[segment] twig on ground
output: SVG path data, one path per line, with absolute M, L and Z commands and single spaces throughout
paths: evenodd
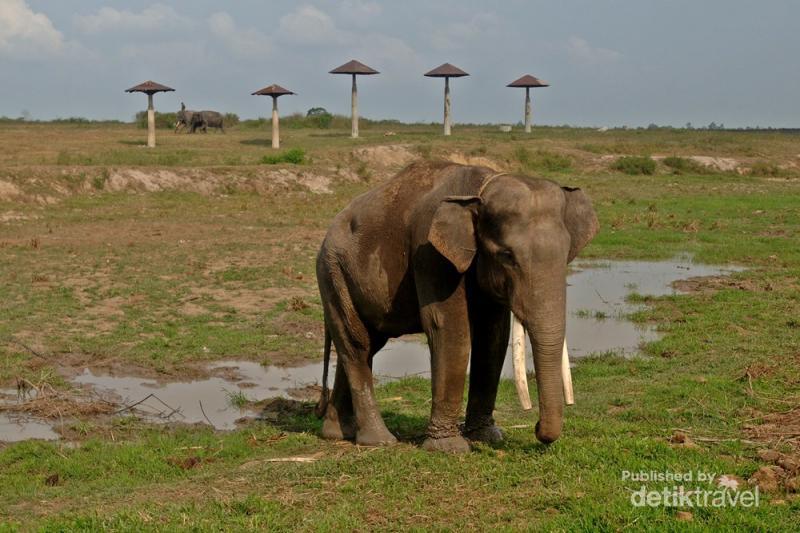
M 208 423 L 210 425 L 213 427 L 216 427 L 210 420 L 206 414 L 203 407 L 202 402 L 203 401 L 198 400 L 199 405 L 202 413 L 205 419 Z
M 167 404 L 156 395 L 152 393 L 138 401 L 132 404 L 127 405 L 118 410 L 113 412 L 112 415 L 120 414 L 120 413 L 131 410 L 135 407 L 142 404 L 149 399 L 152 398 L 156 400 L 166 407 L 170 412 L 166 415 L 164 415 L 164 411 L 156 414 L 162 418 L 169 418 L 180 410 L 180 407 L 174 408 Z
M 10 344 L 15 344 L 23 348 L 29 352 L 33 355 L 46 360 L 51 359 L 43 354 L 42 354 L 30 347 L 24 343 L 15 339 L 10 339 Z

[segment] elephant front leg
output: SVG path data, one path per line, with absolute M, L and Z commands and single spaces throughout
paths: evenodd
M 426 438 L 423 444 L 423 449 L 456 453 L 469 451 L 469 444 L 459 431 L 458 424 L 462 410 L 463 396 L 470 344 L 470 334 L 465 302 L 458 298 L 429 305 L 422 309 L 423 327 L 428 337 L 431 354 L 432 386 L 432 410 Z
M 500 442 L 503 438 L 502 432 L 495 424 L 493 415 L 500 377 L 508 345 L 510 324 L 508 307 L 493 301 L 483 294 L 478 294 L 470 300 L 473 304 L 470 314 L 472 337 L 472 343 L 469 390 L 464 435 L 470 440 L 492 443 Z

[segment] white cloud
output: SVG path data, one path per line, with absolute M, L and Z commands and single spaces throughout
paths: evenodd
M 271 39 L 267 36 L 253 29 L 243 29 L 238 27 L 233 19 L 228 13 L 223 12 L 219 12 L 210 16 L 208 20 L 208 24 L 212 34 L 218 39 L 233 53 L 242 56 L 264 55 L 271 50 Z
M 406 79 L 409 72 L 420 71 L 423 67 L 422 62 L 415 50 L 404 41 L 395 37 L 374 33 L 370 33 L 361 38 L 358 45 L 353 51 L 354 56 L 369 58 L 369 65 L 379 70 L 386 76 L 394 78 Z
M 44 13 L 34 13 L 24 0 L 0 0 L 0 56 L 6 56 L 17 59 L 33 59 L 60 54 L 64 49 L 65 45 L 63 34 L 55 28 L 50 20 Z
M 498 17 L 492 13 L 476 13 L 467 20 L 450 22 L 438 27 L 431 29 L 430 34 L 431 44 L 438 50 L 454 50 L 464 48 L 474 42 L 478 42 L 482 39 L 488 39 L 488 36 L 493 34 L 498 25 Z
M 370 22 L 381 14 L 382 10 L 381 6 L 377 2 L 368 0 L 343 0 L 339 6 L 339 17 L 342 22 L 350 23 L 358 27 L 366 27 Z
M 180 15 L 171 7 L 161 4 L 153 4 L 138 13 L 106 7 L 101 8 L 96 14 L 74 16 L 74 24 L 80 30 L 86 33 L 96 33 L 120 30 L 149 31 L 180 26 L 190 22 Z
M 328 46 L 345 45 L 354 41 L 354 35 L 339 29 L 331 17 L 315 7 L 305 4 L 294 11 L 287 14 L 280 19 L 277 35 L 281 40 L 294 45 L 311 46 L 321 45 Z
M 593 47 L 585 40 L 577 36 L 573 36 L 569 38 L 566 48 L 568 55 L 573 62 L 594 66 L 597 65 L 602 65 L 615 62 L 623 56 L 619 52 L 609 49 L 597 47 Z

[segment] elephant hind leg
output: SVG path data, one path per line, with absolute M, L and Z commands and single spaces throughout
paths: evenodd
M 322 429 L 322 436 L 327 439 L 336 440 L 351 440 L 356 438 L 356 426 L 350 389 L 343 366 L 339 364 L 336 369 L 333 391 L 325 411 Z
M 324 307 L 326 326 L 329 330 L 337 353 L 337 369 L 332 401 L 328 408 L 323 425 L 323 435 L 332 438 L 347 438 L 352 436 L 353 425 L 350 421 L 355 420 L 355 438 L 358 445 L 388 445 L 397 441 L 385 426 L 374 394 L 373 379 L 370 363 L 371 358 L 383 345 L 386 339 L 372 335 L 357 313 L 338 265 L 329 263 L 317 270 Z
M 338 364 L 336 370 L 334 385 L 331 397 L 326 410 L 322 430 L 322 437 L 333 440 L 349 440 L 356 439 L 357 429 L 351 392 L 344 365 Z M 373 357 L 385 344 L 386 338 L 372 337 L 371 342 L 368 364 L 371 371 Z

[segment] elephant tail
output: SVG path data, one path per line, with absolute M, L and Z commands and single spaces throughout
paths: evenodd
M 325 415 L 330 396 L 328 386 L 328 377 L 331 348 L 331 336 L 328 328 L 326 324 L 325 328 L 323 366 L 322 389 L 320 399 L 315 409 L 315 414 L 317 418 L 321 418 Z

